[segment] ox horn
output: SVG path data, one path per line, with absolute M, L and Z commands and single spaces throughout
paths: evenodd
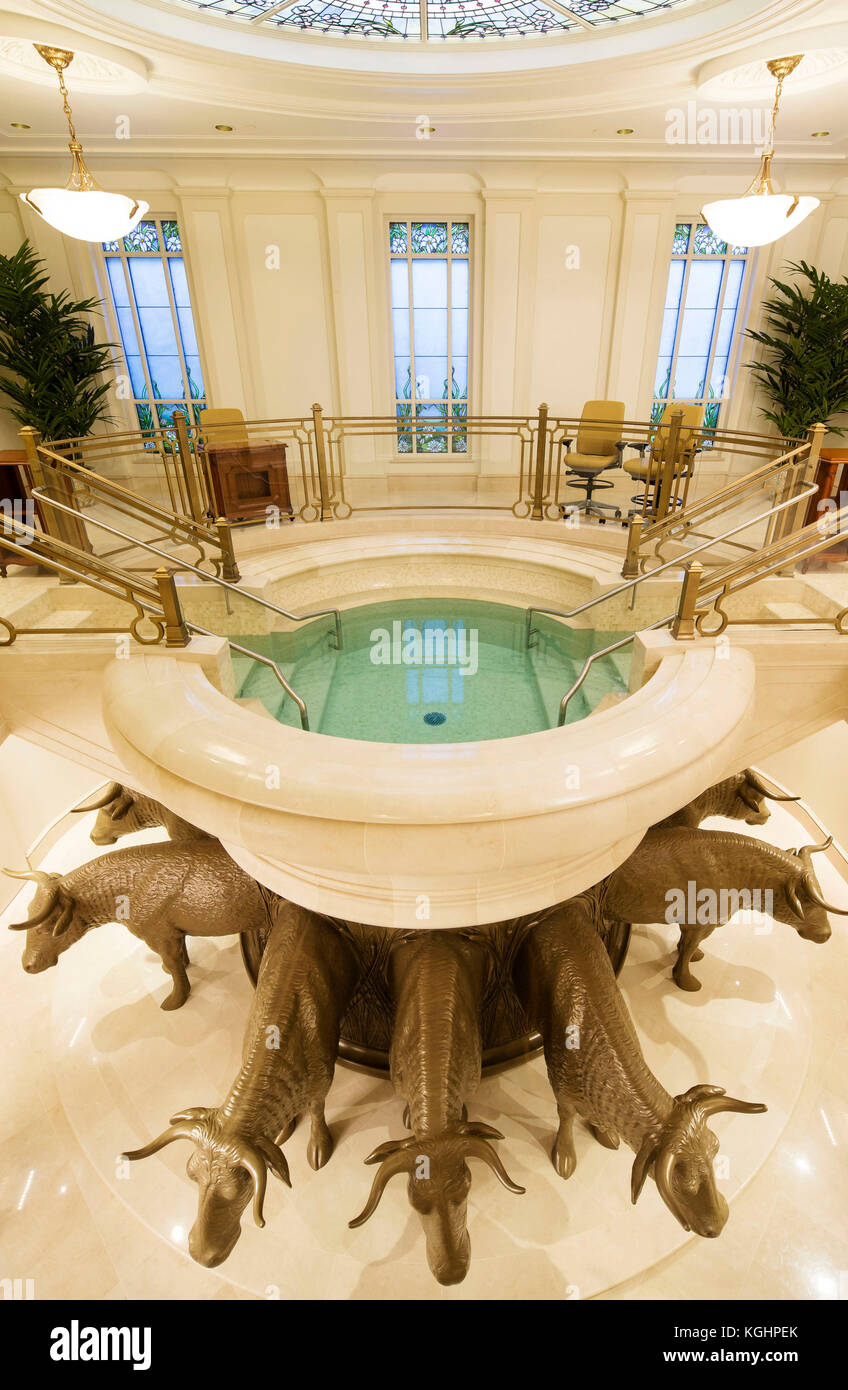
M 235 1157 L 237 1162 L 251 1177 L 253 1184 L 253 1213 L 255 1224 L 262 1229 L 265 1225 L 263 1209 L 267 1183 L 267 1161 L 256 1145 L 247 1141 L 242 1141 L 236 1150 Z
M 766 798 L 780 802 L 797 802 L 801 800 L 800 796 L 794 796 L 780 793 L 770 790 L 764 779 L 751 769 L 749 768 L 745 770 L 745 775 L 747 782 Z
M 461 1123 L 459 1129 L 460 1134 L 467 1136 L 474 1136 L 486 1139 L 502 1140 L 505 1136 L 498 1130 L 482 1122 L 475 1121 Z
M 14 871 L 5 867 L 2 872 L 11 877 L 36 882 L 39 886 L 48 890 L 49 895 L 47 905 L 35 916 L 22 923 L 9 924 L 9 930 L 27 930 L 44 922 L 54 909 L 59 898 L 59 884 L 57 877 L 41 870 L 29 871 Z
M 829 913 L 833 913 L 839 915 L 848 915 L 848 908 L 841 908 L 827 902 L 823 897 L 819 890 L 811 873 L 804 876 L 803 882 L 805 889 L 812 901 Z
M 127 1150 L 119 1157 L 132 1161 L 145 1158 L 156 1153 L 169 1144 L 178 1139 L 196 1140 L 195 1127 L 187 1122 L 180 1122 L 172 1125 L 147 1145 L 139 1149 L 132 1151 Z
M 692 1088 L 697 1089 L 713 1090 L 715 1094 L 705 1096 L 695 1100 L 700 1115 L 706 1118 L 711 1115 L 724 1112 L 732 1112 L 750 1114 L 767 1112 L 767 1106 L 762 1103 L 746 1102 L 726 1095 L 722 1088 Z
M 364 1224 L 376 1209 L 388 1182 L 396 1175 L 410 1170 L 414 1161 L 414 1156 L 410 1150 L 403 1146 L 385 1155 L 374 1178 L 367 1202 L 361 1213 L 348 1223 L 350 1228 L 356 1228 Z M 375 1161 L 372 1154 L 370 1160 Z M 399 1141 L 389 1141 L 395 1143 Z
M 742 1113 L 762 1113 L 768 1109 L 764 1104 L 739 1101 L 727 1096 L 724 1088 L 704 1083 L 699 1083 L 692 1087 L 685 1093 L 674 1097 L 675 1104 L 686 1103 L 695 1105 L 703 1116 L 726 1111 L 734 1111 Z
M 807 862 L 812 854 L 825 851 L 830 847 L 833 841 L 833 837 L 831 834 L 825 841 L 817 845 L 802 846 L 796 853 L 807 866 L 802 881 L 805 890 L 812 901 L 829 913 L 833 913 L 837 915 L 848 915 L 848 908 L 843 909 L 827 902 L 824 898 L 816 882 L 811 866 Z
M 635 1204 L 643 1188 L 651 1166 L 660 1149 L 660 1139 L 654 1134 L 649 1133 L 644 1139 L 636 1155 L 631 1173 L 631 1203 Z
M 121 784 L 111 781 L 104 790 L 89 797 L 73 808 L 71 814 L 84 813 L 100 809 L 119 797 L 123 790 Z
M 504 1187 L 514 1194 L 524 1194 L 526 1189 L 515 1183 L 509 1176 L 495 1149 L 485 1138 L 472 1135 L 466 1139 L 463 1145 L 463 1151 L 466 1157 L 480 1159 L 490 1167 Z
M 264 1158 L 273 1173 L 290 1188 L 292 1187 L 287 1161 L 280 1147 L 271 1141 L 263 1137 L 259 1137 L 255 1142 L 257 1148 Z
M 672 1175 L 676 1155 L 671 1145 L 660 1145 L 654 1164 L 654 1180 L 661 1197 L 674 1211 L 676 1206 L 675 1195 L 672 1186 Z

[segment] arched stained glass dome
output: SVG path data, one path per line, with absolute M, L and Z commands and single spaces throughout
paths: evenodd
M 297 30 L 364 37 L 452 40 L 493 37 L 516 38 L 520 36 L 585 32 L 679 8 L 693 0 L 569 0 L 568 5 L 557 0 L 350 0 L 173 0 L 177 5 L 224 18 L 238 18 L 259 29 L 269 25 L 285 31 Z

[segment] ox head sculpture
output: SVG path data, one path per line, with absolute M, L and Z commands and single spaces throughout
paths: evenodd
M 660 1132 L 646 1136 L 634 1161 L 631 1178 L 631 1201 L 635 1203 L 651 1170 L 662 1200 L 685 1230 L 707 1238 L 718 1237 L 726 1222 L 728 1213 L 727 1203 L 716 1187 L 713 1162 L 719 1147 L 718 1141 L 707 1125 L 709 1117 L 719 1112 L 762 1113 L 768 1109 L 764 1104 L 746 1102 L 728 1097 L 722 1088 L 699 1083 L 674 1099 L 673 1107 Z
M 832 934 L 828 914 L 848 915 L 848 908 L 839 908 L 829 903 L 824 899 L 813 868 L 812 855 L 827 850 L 832 842 L 832 835 L 821 844 L 805 846 L 789 852 L 796 859 L 797 869 L 795 876 L 788 879 L 784 886 L 785 900 L 782 896 L 776 895 L 773 914 L 776 919 L 792 925 L 803 939 L 819 943 L 827 941 Z
M 115 844 L 121 836 L 132 832 L 140 828 L 129 814 L 135 803 L 135 793 L 116 782 L 110 782 L 105 789 L 73 808 L 73 813 L 80 814 L 96 810 L 99 812 L 90 835 L 92 842 L 99 846 Z
M 23 969 L 29 973 L 39 973 L 57 964 L 59 956 L 85 934 L 86 924 L 77 913 L 75 901 L 60 875 L 39 871 L 17 872 L 4 868 L 4 873 L 11 877 L 35 882 L 38 886 L 30 907 L 28 919 L 22 923 L 10 924 L 10 930 L 27 931 L 26 943 L 22 958 Z
M 740 816 L 748 825 L 761 825 L 767 823 L 771 813 L 764 803 L 766 799 L 781 802 L 797 802 L 800 798 L 779 793 L 769 788 L 768 784 L 752 769 L 746 768 L 736 792 L 737 798 L 749 812 Z
M 353 1228 L 360 1226 L 374 1213 L 389 1179 L 402 1172 L 408 1176 L 408 1195 L 410 1203 L 419 1216 L 424 1230 L 428 1264 L 438 1282 L 447 1285 L 459 1283 L 466 1276 L 470 1262 L 470 1241 L 466 1227 L 467 1199 L 472 1179 L 466 1160 L 476 1158 L 487 1164 L 509 1191 L 521 1195 L 525 1190 L 511 1180 L 489 1140 L 504 1138 L 500 1132 L 486 1124 L 464 1121 L 456 1129 L 433 1138 L 393 1140 L 379 1145 L 364 1162 L 380 1164 L 364 1210 L 348 1224 Z
M 167 1130 L 145 1147 L 122 1155 L 131 1161 L 148 1157 L 178 1139 L 188 1139 L 195 1147 L 187 1162 L 186 1173 L 199 1188 L 197 1216 L 188 1236 L 188 1250 L 195 1262 L 207 1267 L 217 1267 L 228 1257 L 240 1237 L 242 1213 L 252 1197 L 254 1222 L 264 1228 L 263 1208 L 269 1170 L 290 1188 L 291 1184 L 286 1158 L 278 1145 L 263 1137 L 255 1137 L 226 1129 L 215 1109 L 192 1107 L 172 1117 Z

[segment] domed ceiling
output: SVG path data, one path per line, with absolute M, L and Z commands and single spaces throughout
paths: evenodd
M 567 6 L 556 0 L 420 0 L 252 0 L 168 0 L 173 5 L 253 25 L 366 37 L 457 40 L 498 37 L 514 39 L 526 35 L 589 31 L 688 5 L 692 0 L 571 0 Z

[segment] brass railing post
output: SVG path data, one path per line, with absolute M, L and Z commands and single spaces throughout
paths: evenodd
M 236 563 L 235 551 L 232 547 L 232 530 L 226 517 L 218 517 L 215 523 L 215 529 L 218 533 L 218 540 L 221 546 L 221 578 L 231 584 L 238 584 L 240 577 L 238 563 Z
M 222 563 L 221 576 L 226 582 L 235 583 L 241 579 L 234 553 L 231 528 L 226 518 L 220 517 L 215 520 L 215 526 L 218 534 L 221 551 Z
M 189 500 L 191 518 L 197 522 L 205 519 L 206 509 L 201 489 L 198 483 L 195 461 L 188 432 L 187 418 L 183 411 L 175 410 L 172 417 L 176 438 L 176 444 L 185 490 Z
M 678 460 L 683 412 L 681 408 L 671 412 L 668 436 L 663 446 L 663 459 L 660 478 L 654 484 L 654 511 L 656 520 L 663 519 L 667 514 Z M 658 434 L 655 434 L 653 442 L 657 442 Z
M 695 612 L 703 568 L 699 561 L 690 561 L 686 566 L 685 576 L 681 590 L 678 611 L 671 628 L 672 636 L 678 640 L 690 640 L 696 636 L 695 621 Z
M 626 554 L 621 573 L 622 578 L 628 579 L 637 577 L 639 573 L 639 566 L 641 539 L 644 517 L 639 514 L 630 518 L 629 525 Z
M 158 588 L 165 621 L 166 645 L 172 647 L 184 647 L 188 645 L 190 638 L 185 624 L 174 578 L 174 572 L 164 567 L 156 569 L 154 577 Z
M 331 499 L 327 467 L 326 444 L 324 428 L 322 406 L 318 403 L 314 403 L 312 407 L 313 426 L 315 437 L 316 461 L 318 474 L 320 497 L 320 521 L 332 519 Z
M 783 500 L 802 492 L 815 482 L 823 440 L 828 428 L 824 423 L 817 423 L 810 428 L 807 435 L 808 453 L 802 469 L 786 471 L 783 483 Z M 784 539 L 805 525 L 811 498 L 800 499 L 797 507 L 790 507 L 772 518 L 765 535 L 765 545 Z M 791 577 L 794 573 L 794 562 L 776 572 L 783 577 Z
M 48 492 L 60 475 L 53 469 L 46 466 L 39 453 L 39 447 L 42 441 L 41 433 L 33 427 L 25 426 L 18 431 L 26 454 L 26 466 L 24 473 L 29 472 L 32 487 Z M 85 549 L 85 545 L 81 544 L 79 535 L 72 532 L 73 523 L 62 513 L 44 503 L 40 505 L 34 498 L 43 530 L 47 535 L 66 543 Z M 59 576 L 60 585 L 74 584 L 77 580 L 65 572 Z M 72 500 L 72 491 L 65 497 L 69 504 Z
M 548 421 L 548 403 L 540 403 L 538 410 L 533 505 L 531 515 L 532 520 L 544 519 L 544 509 L 543 504 L 544 496 L 545 462 L 547 447 Z

